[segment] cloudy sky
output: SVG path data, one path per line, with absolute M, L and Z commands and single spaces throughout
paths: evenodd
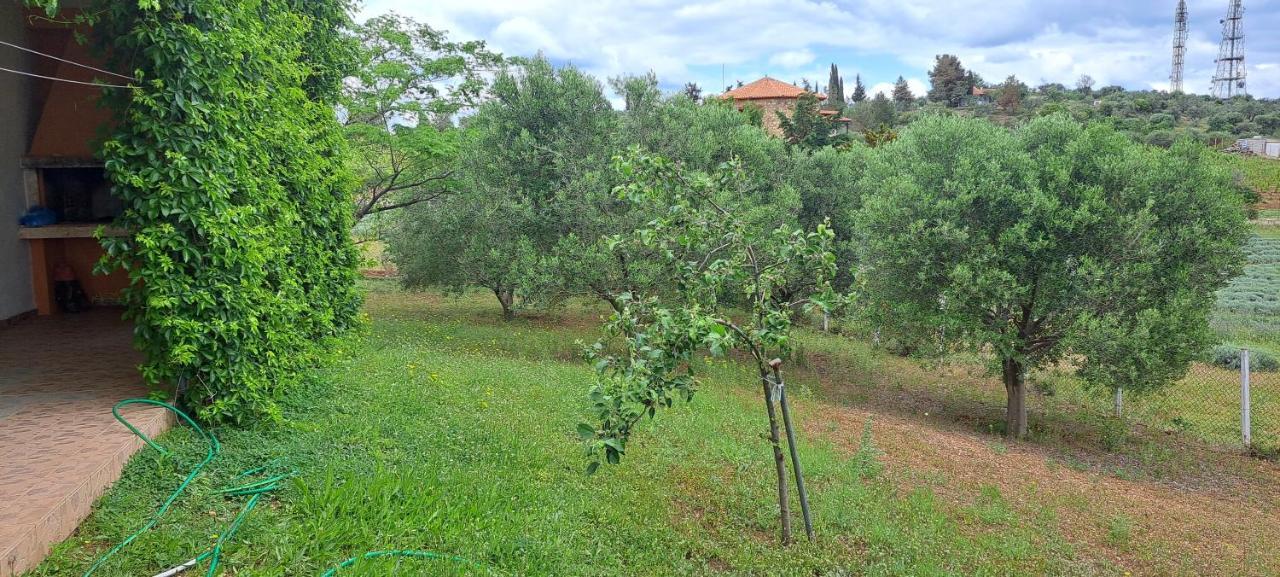
M 927 85 L 927 73 L 937 53 L 952 53 L 991 83 L 1013 74 L 1031 85 L 1057 81 L 1072 86 L 1081 74 L 1090 74 L 1100 86 L 1117 83 L 1131 89 L 1167 89 L 1176 0 L 891 0 L 865 1 L 759 0 L 589 0 L 365 0 L 361 18 L 393 10 L 447 30 L 457 39 L 484 39 L 494 48 L 508 55 L 532 55 L 540 50 L 557 63 L 570 62 L 602 79 L 625 73 L 656 72 L 665 90 L 673 91 L 691 80 L 713 94 L 736 80 L 751 81 L 765 74 L 791 82 L 804 78 L 826 84 L 830 62 L 838 65 L 850 91 L 857 73 L 874 93 L 902 75 L 919 95 Z M 1280 0 L 1244 0 L 1249 93 L 1262 97 L 1280 98 Z M 1188 0 L 1190 17 L 1185 80 L 1187 92 L 1208 92 L 1228 0 Z

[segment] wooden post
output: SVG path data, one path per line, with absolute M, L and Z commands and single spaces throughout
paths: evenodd
M 784 545 L 790 545 L 792 541 L 792 535 L 789 502 L 789 493 L 785 468 L 785 458 L 782 453 L 776 414 L 773 401 L 773 388 L 767 372 L 761 368 L 760 376 L 764 394 L 770 431 L 770 442 L 775 465 L 775 471 L 777 479 L 777 487 L 781 526 L 781 537 Z
M 814 533 L 808 499 L 801 464 L 798 455 L 793 427 L 791 423 L 789 407 L 787 402 L 784 383 L 780 375 L 780 366 L 782 362 L 780 359 L 772 359 L 770 363 L 779 395 L 779 401 L 782 414 L 799 497 L 806 534 L 809 541 L 814 541 Z

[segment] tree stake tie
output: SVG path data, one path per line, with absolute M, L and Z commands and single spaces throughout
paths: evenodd
M 797 447 L 789 408 L 785 393 L 784 382 L 780 373 L 781 359 L 775 358 L 768 362 L 773 374 L 774 393 L 781 409 L 789 452 L 791 459 L 807 538 L 811 543 L 814 539 L 814 532 L 808 498 L 802 469 Z
M 771 384 L 770 395 L 770 402 L 777 402 L 780 400 L 783 393 L 783 383 L 771 377 L 766 377 L 766 380 Z

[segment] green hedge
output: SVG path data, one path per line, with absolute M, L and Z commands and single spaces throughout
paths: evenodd
M 355 285 L 356 252 L 350 241 L 350 197 L 355 183 L 343 165 L 343 145 L 333 108 L 346 46 L 337 28 L 348 15 L 345 0 L 271 0 L 103 1 L 94 8 L 94 35 L 121 67 L 139 77 L 138 89 L 113 91 L 108 99 L 120 121 L 102 148 L 107 173 L 126 209 L 117 224 L 132 232 L 128 237 L 102 239 L 108 254 L 100 267 L 126 269 L 132 282 L 125 294 L 138 346 L 148 355 L 141 371 L 147 383 L 160 390 L 183 386 L 182 400 L 206 422 L 244 422 L 278 415 L 277 400 L 320 358 L 323 340 L 353 323 L 360 302 Z

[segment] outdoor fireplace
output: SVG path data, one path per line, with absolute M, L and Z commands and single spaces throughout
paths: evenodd
M 107 235 L 122 234 L 109 226 L 123 208 L 117 199 L 112 196 L 102 163 L 94 149 L 103 132 L 112 122 L 110 112 L 99 105 L 100 87 L 72 83 L 43 81 L 37 84 L 34 98 L 39 117 L 27 154 L 22 160 L 26 206 L 46 209 L 53 214 L 54 223 L 20 228 L 19 236 L 30 244 L 33 286 L 37 312 L 43 315 L 59 312 L 54 299 L 55 277 L 61 280 L 69 274 L 80 284 L 88 300 L 100 304 L 119 303 L 121 289 L 128 285 L 127 276 L 120 271 L 109 275 L 93 275 L 93 268 L 104 253 L 96 236 L 99 227 Z M 70 30 L 56 27 L 28 29 L 31 41 L 45 51 L 71 61 L 102 67 L 88 49 L 73 40 Z M 42 73 L 49 76 L 87 82 L 95 81 L 95 72 L 61 61 L 53 61 Z

